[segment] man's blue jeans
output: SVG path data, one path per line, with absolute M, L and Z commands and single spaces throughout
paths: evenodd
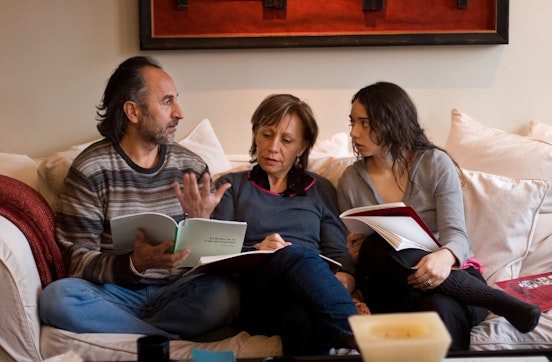
M 79 278 L 68 278 L 57 280 L 46 287 L 40 295 L 39 306 L 41 320 L 46 324 L 78 333 L 129 333 L 150 335 L 155 334 L 163 335 L 173 339 L 189 339 L 197 337 L 231 323 L 239 308 L 240 290 L 233 280 L 214 275 L 201 275 L 194 278 L 185 277 L 167 285 L 152 285 L 136 290 L 132 290 L 113 284 L 95 284 Z
M 301 246 L 291 245 L 276 251 L 270 260 L 251 276 L 245 277 L 242 284 L 242 306 L 239 319 L 244 329 L 253 334 L 281 335 L 284 354 L 291 355 L 324 354 L 332 347 L 346 347 L 342 340 L 353 335 L 347 317 L 358 313 L 349 293 L 330 270 L 328 264 L 320 257 L 318 252 Z

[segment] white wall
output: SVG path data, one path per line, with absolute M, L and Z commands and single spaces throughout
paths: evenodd
M 277 92 L 291 92 L 307 101 L 314 109 L 321 128 L 321 139 L 338 132 L 346 131 L 350 97 L 361 87 L 378 80 L 393 81 L 404 87 L 417 104 L 422 121 L 434 142 L 443 146 L 448 132 L 451 108 L 458 108 L 487 125 L 509 131 L 523 133 L 528 120 L 535 119 L 552 125 L 552 88 L 548 82 L 552 80 L 552 23 L 548 20 L 552 10 L 551 0 L 510 0 L 510 43 L 506 45 L 376 47 L 234 50 L 147 51 L 142 53 L 156 57 L 173 77 L 179 90 L 185 118 L 179 127 L 178 137 L 183 136 L 203 118 L 210 118 L 227 153 L 247 152 L 249 144 L 249 118 L 254 109 L 266 95 Z M 25 153 L 33 157 L 41 157 L 70 146 L 97 138 L 95 108 L 101 98 L 105 82 L 115 67 L 125 58 L 139 53 L 136 0 L 0 0 L 0 152 Z

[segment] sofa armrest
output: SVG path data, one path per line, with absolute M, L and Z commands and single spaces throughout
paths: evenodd
M 38 296 L 42 289 L 39 275 L 28 241 L 20 230 L 6 218 L 0 216 L 0 279 L 2 287 L 2 292 L 0 296 L 0 326 L 0 361 L 42 361 L 39 344 L 40 322 L 38 311 Z

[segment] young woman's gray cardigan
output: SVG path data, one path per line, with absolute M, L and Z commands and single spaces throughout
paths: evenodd
M 443 246 L 451 250 L 460 264 L 473 256 L 466 230 L 461 185 L 458 170 L 448 155 L 443 151 L 436 149 L 416 152 L 413 157 L 410 179 L 403 200 L 405 204 L 414 208 Z M 346 169 L 340 179 L 337 187 L 340 213 L 354 207 L 387 203 L 377 192 L 366 170 L 364 159 L 360 159 Z

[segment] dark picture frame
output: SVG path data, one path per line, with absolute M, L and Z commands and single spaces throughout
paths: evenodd
M 359 25 L 342 21 L 332 29 L 320 29 L 320 24 L 330 24 L 331 21 L 316 21 L 316 30 L 305 32 L 292 30 L 278 31 L 264 30 L 264 24 L 284 23 L 293 18 L 294 1 L 300 1 L 303 8 L 311 0 L 251 0 L 245 1 L 227 0 L 139 0 L 140 50 L 147 50 L 270 48 L 378 46 L 508 44 L 509 32 L 509 0 L 439 0 L 439 6 L 425 0 L 354 0 L 360 9 L 354 9 L 354 16 L 341 16 L 341 19 L 361 19 L 366 30 L 358 30 Z M 242 30 L 247 23 L 246 14 L 251 14 L 250 6 L 256 6 L 257 32 L 247 33 Z M 420 29 L 415 22 L 406 18 L 402 24 L 395 19 L 408 17 L 410 12 L 404 9 L 419 6 L 411 12 L 424 21 Z M 234 24 L 229 30 L 218 30 L 213 33 L 205 32 L 204 28 L 213 29 L 226 24 Z M 203 14 L 196 8 L 217 5 L 221 11 L 205 10 Z M 464 25 L 471 18 L 483 18 L 483 26 L 476 23 Z M 357 26 L 356 30 L 344 32 L 340 29 Z M 401 14 L 390 14 L 392 9 L 402 9 Z M 233 11 L 224 11 L 223 6 L 234 6 Z M 377 23 L 380 28 L 371 31 L 370 26 Z M 478 9 L 482 2 L 487 2 L 483 10 Z M 387 17 L 392 16 L 396 18 L 386 24 Z M 443 29 L 443 23 L 454 28 Z M 308 22 L 303 21 L 302 26 L 307 28 Z M 418 7 L 429 6 L 431 11 Z M 349 5 L 351 1 L 338 0 Z M 243 10 L 234 11 L 240 5 Z M 236 20 L 243 13 L 243 19 Z M 240 29 L 238 34 L 234 28 Z M 260 6 L 263 12 L 259 13 Z

